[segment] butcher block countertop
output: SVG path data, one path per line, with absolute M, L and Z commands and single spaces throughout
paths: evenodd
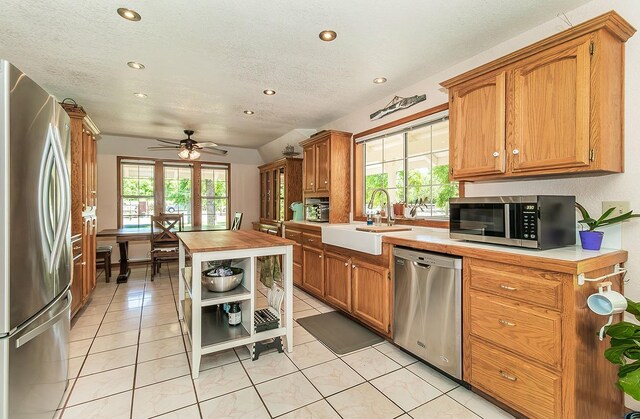
M 176 233 L 189 253 L 217 251 L 238 250 L 282 246 L 295 244 L 294 241 L 276 236 L 266 234 L 252 230 L 223 230 L 219 231 L 183 232 Z

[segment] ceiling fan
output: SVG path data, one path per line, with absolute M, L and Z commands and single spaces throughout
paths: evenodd
M 194 134 L 194 130 L 184 130 L 184 132 L 188 137 L 179 141 L 173 141 L 158 139 L 156 141 L 168 145 L 154 146 L 148 147 L 148 150 L 156 151 L 163 150 L 179 150 L 178 155 L 181 159 L 188 160 L 195 160 L 200 157 L 201 153 L 217 155 L 226 155 L 229 151 L 217 148 L 217 144 L 212 142 L 198 142 L 190 137 Z

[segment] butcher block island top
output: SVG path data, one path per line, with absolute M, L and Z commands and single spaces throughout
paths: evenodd
M 184 232 L 176 233 L 186 248 L 190 253 L 250 249 L 291 245 L 295 243 L 294 241 L 252 230 L 224 230 L 220 231 Z

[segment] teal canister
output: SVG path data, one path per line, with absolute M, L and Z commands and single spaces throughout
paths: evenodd
M 290 206 L 290 208 L 293 212 L 293 216 L 292 221 L 303 221 L 304 217 L 303 210 L 304 212 L 304 206 L 302 202 L 293 202 Z

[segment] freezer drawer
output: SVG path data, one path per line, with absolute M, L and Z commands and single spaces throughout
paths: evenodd
M 5 384 L 2 395 L 2 410 L 0 410 L 0 419 L 51 419 L 59 405 L 67 385 L 71 294 L 67 289 L 49 309 L 38 316 L 24 328 L 0 341 L 2 345 L 0 357 L 4 364 L 3 380 Z
M 443 371 L 458 379 L 462 379 L 461 338 L 461 259 L 452 257 L 400 248 L 395 248 L 394 253 L 395 294 L 394 299 L 394 342 L 405 349 Z

